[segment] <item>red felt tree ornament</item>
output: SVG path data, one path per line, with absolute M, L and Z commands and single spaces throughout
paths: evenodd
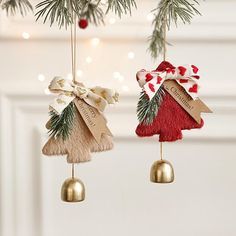
M 199 87 L 198 84 L 199 77 L 197 65 L 183 65 L 176 67 L 166 60 L 167 45 L 168 43 L 166 31 L 169 30 L 172 22 L 177 26 L 179 20 L 185 23 L 191 23 L 192 16 L 200 14 L 195 5 L 198 2 L 193 3 L 189 1 L 170 1 L 160 0 L 158 6 L 153 10 L 154 14 L 153 25 L 154 27 L 153 32 L 149 40 L 149 50 L 154 60 L 163 54 L 163 61 L 155 70 L 151 71 L 141 70 L 136 74 L 136 78 L 142 90 L 137 107 L 137 115 L 139 123 L 136 129 L 136 134 L 140 137 L 148 137 L 158 135 L 160 144 L 160 160 L 156 161 L 152 166 L 150 174 L 150 181 L 157 183 L 170 183 L 174 181 L 174 172 L 172 164 L 164 159 L 162 154 L 163 142 L 172 142 L 183 138 L 182 130 L 188 130 L 200 128 L 205 124 L 201 118 L 201 112 L 211 112 L 209 108 L 199 99 L 197 95 Z
M 137 73 L 136 77 L 142 91 L 138 104 L 137 111 L 138 118 L 140 122 L 136 129 L 136 134 L 140 137 L 148 137 L 156 135 L 159 135 L 159 139 L 161 152 L 161 160 L 155 162 L 152 167 L 150 176 L 152 182 L 163 183 L 169 183 L 174 181 L 174 172 L 171 163 L 162 159 L 162 142 L 172 142 L 183 138 L 182 130 L 188 130 L 200 128 L 202 127 L 204 123 L 200 116 L 201 112 L 211 112 L 209 108 L 197 97 L 198 87 L 197 81 L 199 80 L 198 69 L 195 65 L 187 65 L 176 67 L 164 60 L 157 68 L 156 70 L 150 71 L 142 70 Z
M 188 112 L 164 89 L 164 85 L 161 86 L 157 88 L 160 90 L 156 93 L 162 93 L 162 97 L 159 106 L 154 106 L 158 109 L 155 116 L 152 120 L 152 122 L 145 122 L 145 120 L 138 125 L 136 129 L 136 134 L 140 137 L 147 137 L 152 136 L 156 134 L 159 135 L 159 142 L 171 141 L 175 141 L 182 138 L 182 134 L 181 130 L 188 130 L 192 129 L 201 128 L 204 123 L 202 119 L 198 122 L 194 120 Z M 189 66 L 180 66 L 177 68 L 167 61 L 163 61 L 157 68 L 153 73 L 148 73 L 143 70 L 137 74 L 137 79 L 139 84 L 143 85 L 148 82 L 148 88 L 155 94 L 155 76 L 156 78 L 156 84 L 160 84 L 164 80 L 163 76 L 168 76 L 168 78 L 176 79 L 179 83 L 184 84 L 189 93 L 193 94 L 197 94 L 197 84 L 187 78 L 181 78 L 185 76 L 191 76 L 194 80 L 199 79 L 198 71 L 197 67 L 193 65 Z M 145 76 L 145 81 L 142 80 L 142 72 Z M 191 96 L 186 93 L 187 98 L 191 99 Z M 149 100 L 148 94 L 145 99 Z M 148 112 L 146 109 L 146 116 L 148 116 Z M 166 72 L 166 75 L 162 74 Z M 150 109 L 154 109 L 151 106 Z

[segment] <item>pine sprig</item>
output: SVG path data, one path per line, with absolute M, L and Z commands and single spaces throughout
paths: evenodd
M 153 58 L 157 58 L 159 53 L 162 53 L 165 46 L 165 44 L 167 44 L 166 40 L 164 38 L 163 28 L 160 28 L 159 30 L 154 27 L 155 28 L 152 34 L 148 39 L 149 43 L 149 47 L 148 50 L 150 51 L 151 55 Z
M 97 26 L 101 24 L 104 24 L 104 13 L 102 9 L 99 4 L 94 4 L 88 1 L 85 1 L 85 4 L 83 4 L 83 8 L 81 10 L 81 18 L 85 18 L 86 19 L 91 23 Z
M 53 111 L 51 111 L 49 112 L 50 116 L 50 127 L 49 132 L 50 136 L 52 136 L 56 138 L 61 138 L 64 140 L 66 140 L 69 136 L 73 127 L 74 119 L 76 110 L 75 106 L 73 102 L 71 102 L 63 111 L 60 115 L 59 115 Z
M 73 15 L 75 14 L 78 19 L 85 18 L 91 23 L 96 25 L 103 24 L 105 15 L 109 12 L 113 11 L 120 16 L 123 14 L 131 13 L 131 8 L 136 5 L 135 0 L 108 0 L 106 6 L 99 0 L 45 0 L 36 5 L 38 11 L 36 14 L 36 20 L 42 17 L 44 18 L 43 22 L 45 23 L 49 20 L 51 26 L 56 22 L 60 28 L 65 26 L 67 28 L 70 24 L 74 23 Z
M 127 13 L 131 14 L 131 11 L 132 7 L 137 7 L 136 4 L 135 0 L 108 0 L 108 5 L 106 13 L 108 13 L 110 10 L 116 13 L 120 18 L 122 14 L 127 14 Z
M 149 46 L 148 50 L 150 51 L 151 55 L 153 58 L 157 58 L 159 54 L 163 53 L 165 42 L 165 27 L 170 30 L 170 26 L 172 22 L 177 26 L 178 22 L 178 21 L 182 21 L 184 24 L 189 23 L 190 25 L 192 18 L 196 15 L 201 15 L 200 13 L 195 6 L 200 4 L 197 0 L 161 0 L 157 8 L 155 8 L 152 12 L 154 13 L 155 17 L 153 21 L 154 28 L 152 34 L 149 38 Z
M 160 87 L 152 99 L 150 101 L 147 95 L 144 91 L 141 92 L 137 107 L 137 116 L 140 123 L 145 123 L 143 124 L 148 125 L 152 123 L 158 112 L 160 106 L 162 102 L 163 97 L 165 93 L 162 87 Z
M 6 10 L 7 15 L 15 15 L 19 10 L 19 13 L 23 16 L 25 16 L 28 11 L 33 11 L 33 8 L 31 4 L 28 0 L 0 0 L 0 5 L 3 10 Z
M 53 25 L 54 22 L 57 22 L 60 29 L 63 26 L 67 27 L 71 24 L 73 23 L 72 11 L 76 13 L 77 16 L 80 16 L 80 12 L 81 6 L 79 1 L 75 0 L 45 0 L 36 5 L 36 8 L 40 10 L 35 14 L 37 21 L 40 17 L 44 17 L 43 23 L 45 23 L 49 18 L 50 25 Z

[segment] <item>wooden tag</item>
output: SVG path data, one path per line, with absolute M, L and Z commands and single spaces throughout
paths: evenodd
M 212 111 L 199 99 L 193 100 L 189 94 L 188 95 L 184 88 L 175 81 L 173 80 L 166 80 L 163 84 L 163 85 L 165 89 L 181 106 L 192 116 L 195 121 L 199 124 L 201 123 L 201 112 L 208 113 L 212 113 Z
M 102 114 L 95 108 L 89 105 L 83 100 L 76 98 L 75 97 L 74 102 L 78 110 L 86 124 L 90 131 L 94 137 L 97 143 L 100 143 L 100 141 L 102 134 L 106 134 L 110 136 L 113 136 L 106 124 L 106 120 Z

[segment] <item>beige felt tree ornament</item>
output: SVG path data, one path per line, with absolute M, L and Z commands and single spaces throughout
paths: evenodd
M 115 104 L 118 100 L 119 94 L 114 90 L 98 86 L 91 88 L 86 88 L 83 84 L 76 81 L 76 27 L 75 23 L 73 28 L 71 25 L 72 66 L 73 77 L 73 81 L 58 76 L 53 78 L 49 86 L 49 90 L 56 95 L 54 100 L 49 107 L 50 118 L 46 125 L 50 135 L 49 139 L 44 146 L 42 150 L 44 155 L 51 156 L 66 155 L 67 159 L 67 162 L 72 164 L 72 177 L 67 179 L 62 185 L 61 194 L 62 200 L 68 202 L 76 202 L 83 201 L 85 197 L 85 187 L 81 180 L 74 177 L 74 164 L 91 161 L 91 152 L 101 152 L 113 149 L 112 134 L 107 126 L 107 121 L 103 114 L 105 109 L 108 104 Z M 76 22 L 76 17 L 74 13 L 74 22 Z
M 107 122 L 103 114 L 103 112 L 108 104 L 115 104 L 118 100 L 118 95 L 114 90 L 100 87 L 86 88 L 83 84 L 60 77 L 55 77 L 51 82 L 48 89 L 53 93 L 58 95 L 50 105 L 50 119 L 46 125 L 51 136 L 44 146 L 42 151 L 44 155 L 52 156 L 57 155 L 67 155 L 67 163 L 72 163 L 72 178 L 67 179 L 64 183 L 62 189 L 62 200 L 69 202 L 75 202 L 84 200 L 85 195 L 84 186 L 80 179 L 74 179 L 74 164 L 77 163 L 86 162 L 91 160 L 91 152 L 99 152 L 113 149 L 112 135 L 106 124 Z
M 126 0 L 118 1 L 110 0 L 103 2 L 104 1 L 56 0 L 41 0 L 36 6 L 37 10 L 36 14 L 37 20 L 44 18 L 43 23 L 50 21 L 50 25 L 56 24 L 60 27 L 70 28 L 70 36 L 72 63 L 72 70 L 73 80 L 68 80 L 61 77 L 55 77 L 51 82 L 48 89 L 53 93 L 57 95 L 53 102 L 50 105 L 50 119 L 47 123 L 46 126 L 49 131 L 50 137 L 43 148 L 42 153 L 49 156 L 60 155 L 66 155 L 68 163 L 72 163 L 72 178 L 67 179 L 63 184 L 61 192 L 62 200 L 69 202 L 76 202 L 84 200 L 85 196 L 84 186 L 81 180 L 74 178 L 74 164 L 91 161 L 91 153 L 111 150 L 113 146 L 111 133 L 107 126 L 107 121 L 104 116 L 103 113 L 107 105 L 116 103 L 118 100 L 118 95 L 114 90 L 100 87 L 87 88 L 76 80 L 76 66 L 77 22 L 79 23 L 79 27 L 85 29 L 88 23 L 97 26 L 104 23 L 106 14 L 113 12 L 121 17 L 121 15 L 131 13 L 131 8 L 136 6 L 135 0 Z M 9 1 L 8 6 L 11 5 L 14 9 L 21 6 L 16 5 L 14 1 Z

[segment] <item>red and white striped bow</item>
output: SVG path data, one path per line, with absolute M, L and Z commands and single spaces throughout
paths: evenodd
M 144 69 L 137 72 L 136 77 L 140 87 L 143 88 L 146 93 L 149 97 L 149 99 L 153 99 L 152 98 L 158 90 L 165 80 L 174 80 L 181 85 L 190 96 L 194 99 L 195 99 L 199 96 L 197 94 L 198 90 L 198 86 L 197 81 L 200 77 L 198 74 L 198 68 L 194 65 L 187 65 L 175 67 L 170 63 L 166 61 L 163 61 L 157 68 L 156 70 L 150 72 L 145 70 Z

